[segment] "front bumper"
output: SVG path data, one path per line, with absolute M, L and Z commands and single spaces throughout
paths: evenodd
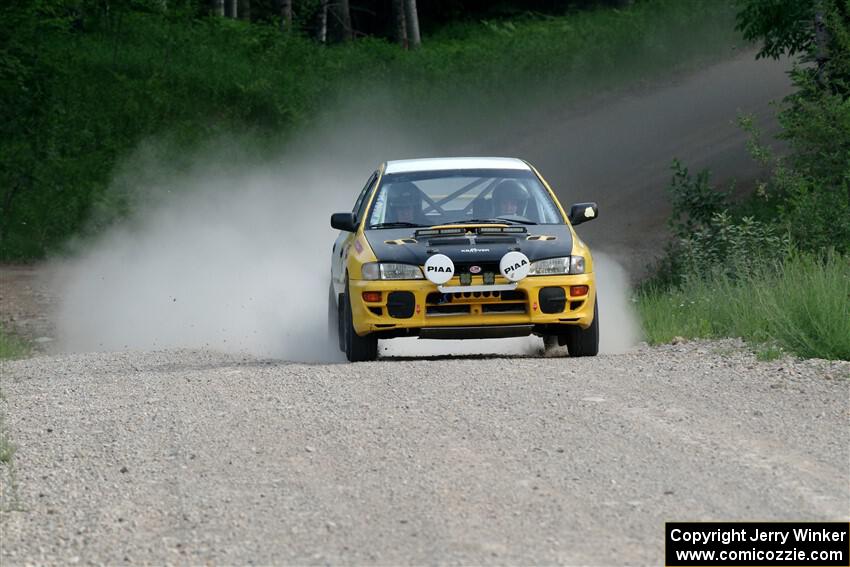
M 385 281 L 350 280 L 353 326 L 358 335 L 377 333 L 385 337 L 419 335 L 421 329 L 429 329 L 436 332 L 422 332 L 422 336 L 439 336 L 438 329 L 456 328 L 455 336 L 498 336 L 491 327 L 502 327 L 507 330 L 527 328 L 529 332 L 553 332 L 565 325 L 575 325 L 586 328 L 592 323 L 596 293 L 594 273 L 577 275 L 529 276 L 520 281 L 513 291 L 489 292 L 480 277 L 474 277 L 469 291 L 439 292 L 438 286 L 427 280 L 407 280 Z M 364 292 L 380 292 L 380 300 L 368 301 L 363 298 Z M 573 297 L 570 289 L 575 286 L 587 286 L 587 292 Z M 461 289 L 459 278 L 455 277 L 443 287 Z M 502 277 L 496 277 L 496 288 L 511 283 Z M 460 328 L 470 329 L 465 335 Z M 480 333 L 475 333 L 475 328 L 482 328 Z

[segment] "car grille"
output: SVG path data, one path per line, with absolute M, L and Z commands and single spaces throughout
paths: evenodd
M 473 305 L 480 306 L 480 314 L 518 314 L 527 313 L 528 309 L 526 294 L 521 290 L 500 291 L 478 291 L 447 293 L 433 292 L 428 294 L 426 301 L 426 316 L 442 316 L 467 315 L 471 313 Z

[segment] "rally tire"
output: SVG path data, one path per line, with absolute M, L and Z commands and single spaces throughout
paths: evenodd
M 595 301 L 594 308 L 594 314 L 592 323 L 587 329 L 583 329 L 577 326 L 569 328 L 568 332 L 565 336 L 567 349 L 570 356 L 574 357 L 597 356 L 599 348 L 599 328 L 598 305 Z
M 342 303 L 344 308 L 344 350 L 347 359 L 351 362 L 372 361 L 376 360 L 378 351 L 378 339 L 370 334 L 362 337 L 357 335 L 353 326 L 353 319 L 350 298 L 348 290 L 348 285 L 346 285 L 346 289 L 342 299 Z
M 337 306 L 337 334 L 339 350 L 344 353 L 346 351 L 345 342 L 345 323 L 346 325 L 345 316 L 345 312 L 343 300 L 344 295 L 338 299 Z
M 339 309 L 337 304 L 337 300 L 333 284 L 333 282 L 329 283 L 327 322 L 327 334 L 329 341 L 339 343 Z M 341 345 L 339 350 L 342 350 Z

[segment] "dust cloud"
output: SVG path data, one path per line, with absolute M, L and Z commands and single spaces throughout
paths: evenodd
M 197 158 L 195 166 L 182 173 L 156 172 L 157 164 L 144 157 L 142 165 L 127 169 L 139 177 L 138 182 L 123 173 L 120 184 L 138 196 L 138 212 L 129 220 L 61 262 L 55 272 L 60 305 L 56 318 L 59 346 L 66 351 L 146 350 L 172 348 L 206 348 L 302 362 L 340 362 L 343 357 L 327 332 L 327 306 L 331 247 L 337 233 L 328 226 L 331 212 L 349 210 L 358 192 L 380 159 L 436 154 L 424 144 L 416 147 L 386 133 L 375 146 L 335 147 L 330 139 L 320 139 L 274 164 L 234 160 L 226 145 Z M 599 281 L 603 352 L 619 352 L 634 344 L 637 335 L 623 330 L 636 328 L 628 301 L 628 280 L 614 262 L 602 256 L 596 260 Z M 480 354 L 539 354 L 543 342 L 537 337 L 483 341 L 433 341 L 398 339 L 381 342 L 381 356 L 422 356 Z M 346 139 L 357 139 L 360 133 L 351 131 Z
M 281 167 L 242 173 L 208 175 L 199 170 L 176 182 L 173 198 L 167 198 L 125 227 L 113 230 L 82 255 L 66 262 L 59 272 L 62 304 L 56 322 L 62 347 L 72 351 L 176 348 L 207 348 L 304 361 L 334 360 L 336 353 L 325 344 L 329 257 L 334 235 L 326 220 L 331 209 L 336 205 L 333 188 L 347 188 L 351 195 L 370 173 L 368 169 L 347 180 L 342 169 L 335 172 L 325 168 L 309 173 Z

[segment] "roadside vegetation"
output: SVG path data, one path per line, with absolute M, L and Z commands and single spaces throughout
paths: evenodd
M 14 457 L 16 451 L 16 447 L 9 436 L 5 423 L 5 413 L 0 406 L 0 512 L 5 512 L 21 509 L 18 491 L 18 485 Z M 0 390 L 0 402 L 3 402 L 5 398 L 2 390 Z
M 655 344 L 677 338 L 739 336 L 753 343 L 765 356 L 784 351 L 803 357 L 850 360 L 850 5 L 840 0 L 744 0 L 737 20 L 746 37 L 763 40 L 761 56 L 776 57 L 784 53 L 798 56 L 792 76 L 797 91 L 786 99 L 779 116 L 791 152 L 784 158 L 775 157 L 761 142 L 749 119 L 742 117 L 741 124 L 752 134 L 751 153 L 773 171 L 746 202 L 733 205 L 728 195 L 711 186 L 706 170 L 693 177 L 683 165 L 674 161 L 670 192 L 673 211 L 669 224 L 673 239 L 655 274 L 638 292 L 638 303 L 648 340 Z
M 688 279 L 680 285 L 668 290 L 645 289 L 640 293 L 638 305 L 648 339 L 655 344 L 669 342 L 676 337 L 740 337 L 754 344 L 760 353 L 790 352 L 801 357 L 850 360 L 850 264 L 847 257 L 832 253 L 821 256 L 810 253 L 795 253 L 785 259 L 755 264 L 743 277 L 734 277 L 721 271 Z
M 5 395 L 2 389 L 0 389 L 0 512 L 20 509 L 18 497 L 17 480 L 14 462 L 16 447 L 10 438 L 6 424 Z M 28 356 L 31 350 L 26 342 L 12 334 L 8 333 L 0 325 L 0 363 L 4 360 L 22 358 Z
M 31 349 L 27 342 L 13 334 L 6 331 L 0 325 L 0 360 L 11 359 L 24 358 L 30 353 Z
M 375 98 L 375 105 L 393 104 L 415 133 L 433 123 L 466 123 L 506 107 L 526 108 L 550 98 L 566 104 L 570 98 L 659 76 L 666 76 L 685 65 L 726 54 L 741 37 L 734 29 L 734 8 L 715 0 L 616 2 L 625 9 L 591 8 L 600 2 L 577 0 L 564 5 L 586 7 L 545 13 L 516 9 L 503 15 L 489 8 L 423 23 L 422 48 L 407 50 L 388 35 L 355 33 L 352 41 L 318 42 L 310 14 L 320 3 L 297 0 L 294 23 L 282 32 L 280 19 L 263 19 L 259 2 L 253 3 L 253 21 L 221 17 L 204 10 L 212 3 L 200 0 L 111 2 L 88 0 L 28 0 L 3 7 L 0 20 L 0 78 L 0 261 L 33 261 L 56 251 L 71 237 L 94 233 L 129 211 L 126 196 L 107 190 L 120 161 L 145 143 L 163 154 L 162 159 L 178 171 L 194 148 L 222 136 L 253 142 L 248 153 L 273 152 L 316 124 L 323 111 Z M 456 0 L 443 5 L 490 5 Z M 521 2 L 502 2 L 502 6 L 522 6 Z
M 10 465 L 16 448 L 9 438 L 5 428 L 5 426 L 2 414 L 0 414 L 0 465 Z

